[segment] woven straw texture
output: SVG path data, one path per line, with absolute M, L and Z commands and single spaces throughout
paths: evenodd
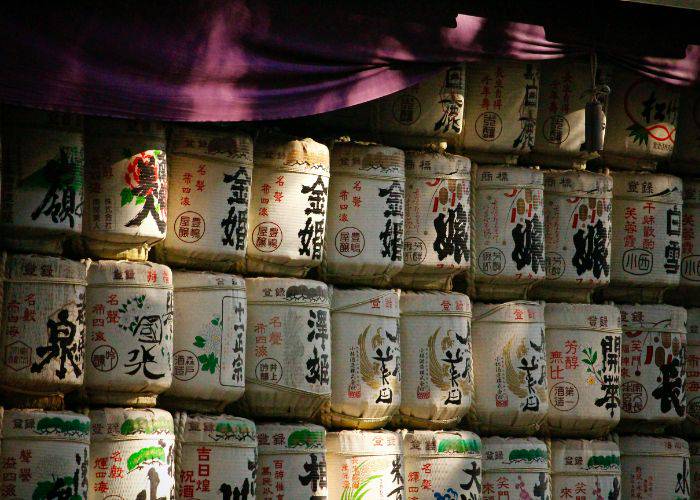
M 620 498 L 621 482 L 620 449 L 614 441 L 562 440 L 555 440 L 551 442 L 552 482 L 553 498 L 568 498 L 573 494 L 582 496 L 586 498 Z

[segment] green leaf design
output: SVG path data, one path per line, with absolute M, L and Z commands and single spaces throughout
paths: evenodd
M 211 320 L 211 324 L 215 326 L 218 326 L 219 322 L 219 318 L 217 317 L 215 317 L 215 318 Z
M 198 356 L 197 360 L 198 359 L 202 365 L 202 371 L 208 371 L 212 374 L 214 374 L 218 363 L 218 359 L 214 353 L 211 353 L 208 355 L 205 354 Z
M 634 123 L 625 130 L 630 131 L 629 136 L 633 138 L 633 143 L 639 143 L 639 145 L 648 145 L 649 132 L 641 124 Z
M 195 342 L 192 344 L 196 347 L 200 348 L 204 348 L 206 343 L 206 342 L 204 338 L 200 336 L 196 336 L 195 338 Z
M 144 204 L 146 200 L 146 198 L 142 196 L 138 196 L 137 195 L 135 204 L 138 205 Z
M 121 194 L 121 205 L 122 207 L 130 203 L 133 199 L 133 194 L 130 188 L 124 188 L 122 189 Z
M 592 357 L 591 360 L 591 364 L 595 364 L 598 358 L 598 353 L 596 352 L 594 352 Z
M 130 455 L 127 461 L 128 472 L 131 472 L 145 462 L 158 461 L 165 463 L 166 459 L 164 449 L 158 446 L 146 447 Z

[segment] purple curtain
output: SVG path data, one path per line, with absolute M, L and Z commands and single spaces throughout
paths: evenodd
M 320 14 L 309 7 L 279 8 L 279 3 L 263 0 L 188 1 L 184 2 L 119 2 L 119 6 L 97 7 L 93 4 L 61 2 L 0 7 L 0 102 L 98 115 L 183 121 L 237 121 L 288 118 L 320 113 L 365 102 L 401 90 L 451 64 L 493 57 L 539 60 L 586 54 L 590 49 L 549 42 L 541 25 L 497 22 L 474 16 L 458 15 L 456 29 L 342 12 Z M 695 83 L 700 65 L 700 47 L 690 46 L 684 60 L 634 58 L 603 47 L 603 54 L 651 77 L 679 85 Z

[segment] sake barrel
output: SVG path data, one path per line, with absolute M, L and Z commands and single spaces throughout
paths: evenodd
M 156 396 L 170 387 L 172 379 L 173 323 L 173 295 L 171 270 L 164 265 L 123 261 L 98 261 L 91 266 L 88 272 L 86 353 L 89 357 L 85 386 L 91 402 L 97 404 L 155 406 Z
M 468 65 L 466 73 L 466 91 L 464 121 L 462 132 L 462 147 L 467 150 L 473 160 L 487 162 L 502 162 L 505 158 L 529 153 L 535 144 L 536 129 L 535 124 L 538 110 L 539 76 L 539 66 L 536 62 L 493 60 Z
M 473 392 L 473 370 L 471 328 L 471 306 L 468 296 L 458 293 L 422 292 L 402 292 L 400 305 L 401 311 L 400 331 L 402 351 L 401 362 L 401 404 L 399 412 L 394 418 L 394 424 L 398 427 L 405 426 L 412 428 L 447 429 L 457 425 L 472 406 Z
M 189 268 L 229 270 L 236 264 L 241 269 L 246 253 L 252 169 L 253 165 L 253 143 L 249 135 L 228 131 L 208 131 L 190 128 L 178 127 L 173 131 L 169 143 L 169 196 L 168 206 L 170 225 L 164 241 L 154 248 L 159 259 L 171 265 L 181 265 Z
M 464 110 L 465 70 L 464 65 L 457 65 L 446 69 L 404 90 L 373 101 L 372 126 L 375 135 L 400 146 L 412 146 L 421 145 L 426 142 L 444 140 L 456 145 L 462 128 Z
M 474 413 L 469 415 L 473 426 L 483 433 L 504 432 L 515 434 L 533 434 L 545 420 L 548 411 L 546 358 L 545 354 L 544 307 L 536 302 L 515 301 L 498 304 L 474 304 L 472 327 L 472 358 L 474 362 Z
M 83 120 L 80 116 L 34 109 L 7 107 L 4 111 L 2 174 L 1 190 L 0 230 L 3 234 L 2 245 L 14 251 L 44 253 L 61 255 L 65 238 L 79 236 L 82 229 L 84 148 L 83 139 Z
M 621 488 L 621 474 L 620 449 L 614 441 L 584 440 L 552 440 L 551 445 L 551 467 L 553 498 L 565 499 L 572 498 L 619 499 Z
M 329 192 L 328 225 L 324 259 L 321 269 L 321 275 L 324 280 L 336 283 L 359 284 L 370 286 L 388 286 L 392 278 L 403 268 L 404 234 L 404 195 L 405 183 L 404 154 L 401 150 L 370 143 L 338 142 L 333 145 L 331 165 L 332 179 Z
M 549 171 L 544 174 L 545 183 L 544 200 L 546 281 L 539 284 L 535 292 L 540 297 L 545 299 L 587 302 L 591 292 L 596 288 L 607 285 L 610 280 L 611 244 L 612 180 L 610 176 L 583 171 Z
M 165 238 L 167 226 L 168 185 L 165 146 L 165 131 L 162 124 L 154 122 L 141 122 L 103 118 L 91 118 L 86 123 L 85 137 L 87 166 L 90 173 L 86 183 L 84 239 L 85 251 L 99 258 L 118 259 L 147 260 L 149 247 Z
M 687 310 L 687 349 L 685 359 L 686 388 L 687 408 L 686 419 L 683 423 L 683 430 L 686 435 L 694 437 L 700 437 L 700 328 L 700 308 L 691 308 Z
M 612 90 L 608 101 L 605 143 L 605 149 L 600 153 L 606 166 L 629 169 L 653 168 L 659 160 L 668 160 L 673 153 L 676 131 L 680 92 L 678 88 L 662 82 L 644 77 L 627 69 L 616 67 L 612 77 Z
M 482 499 L 487 500 L 494 500 L 504 498 L 518 498 L 522 499 L 531 498 L 551 498 L 551 486 L 548 449 L 546 444 L 541 440 L 534 438 L 489 437 L 482 439 L 482 473 L 483 477 L 482 490 Z
M 171 386 L 160 398 L 159 402 L 173 408 L 207 412 L 223 410 L 223 406 L 240 398 L 244 392 L 245 380 L 245 351 L 247 312 L 245 281 L 239 276 L 207 272 L 175 271 L 173 275 L 174 298 L 177 305 L 174 312 L 173 347 L 173 378 Z
M 399 319 L 399 290 L 358 289 L 344 289 L 332 288 L 331 321 L 333 336 L 331 358 L 342 362 L 332 364 L 331 400 L 322 407 L 321 422 L 328 427 L 338 427 L 368 429 L 379 428 L 388 423 L 401 404 L 401 351 L 398 327 Z
M 548 427 L 554 435 L 574 435 L 597 436 L 605 434 L 618 424 L 620 418 L 621 330 L 620 311 L 615 306 L 602 305 L 547 303 L 545 307 L 546 345 L 549 398 Z
M 0 496 L 6 500 L 18 500 L 47 498 L 88 499 L 88 469 L 91 459 L 89 451 L 90 437 L 90 421 L 86 416 L 70 412 L 59 412 L 36 410 L 14 410 L 6 410 L 2 422 L 2 449 L 0 457 L 3 468 L 2 480 L 0 484 Z
M 431 431 L 423 430 L 407 431 L 402 431 L 405 466 L 405 482 L 406 498 L 424 500 L 471 498 L 481 498 L 482 469 L 481 440 L 476 434 L 465 431 Z
M 450 289 L 455 275 L 468 269 L 470 262 L 470 179 L 471 163 L 468 158 L 444 153 L 406 151 L 406 188 L 403 256 L 404 266 L 392 282 L 398 286 L 419 289 Z
M 678 112 L 678 131 L 676 135 L 671 162 L 676 172 L 681 171 L 691 173 L 695 173 L 700 156 L 700 94 L 696 88 L 690 87 L 681 90 L 680 99 L 680 104 Z
M 247 249 L 247 271 L 252 273 L 302 276 L 310 269 L 320 265 L 323 253 L 329 173 L 329 152 L 326 146 L 307 138 L 302 140 L 272 139 L 262 140 L 255 143 L 255 169 L 251 191 L 249 226 L 249 243 Z
M 244 414 L 260 418 L 268 417 L 310 419 L 324 402 L 329 400 L 331 391 L 331 345 L 328 288 L 323 282 L 286 278 L 248 278 L 246 282 L 248 302 L 248 311 L 246 335 L 246 360 L 245 367 L 246 389 L 238 407 Z
M 473 168 L 475 183 L 473 233 L 473 244 L 476 261 L 472 269 L 478 292 L 484 298 L 494 299 L 521 298 L 525 290 L 539 280 L 545 279 L 545 243 L 543 209 L 543 174 L 536 170 L 516 167 L 498 166 Z
M 622 494 L 620 498 L 634 500 L 650 499 L 659 500 L 686 500 L 691 498 L 690 481 L 690 468 L 689 447 L 687 442 L 681 439 L 672 437 L 652 437 L 631 435 L 620 437 L 619 443 L 622 467 Z
M 178 444 L 175 457 L 176 483 L 177 498 L 219 499 L 224 498 L 250 498 L 254 495 L 257 465 L 257 443 L 256 426 L 252 421 L 227 415 L 209 416 L 179 412 L 173 417 Z
M 692 299 L 700 284 L 700 228 L 695 228 L 696 222 L 700 225 L 700 179 L 684 179 L 683 184 L 683 201 L 682 234 L 682 256 L 680 274 L 680 287 L 691 295 L 687 298 Z
M 643 428 L 658 429 L 670 424 L 680 424 L 686 416 L 686 327 L 687 314 L 685 309 L 666 305 L 620 305 L 620 309 L 623 329 L 622 342 L 621 372 L 622 384 L 621 420 L 627 427 L 637 430 Z
M 0 365 L 0 388 L 7 406 L 61 408 L 64 394 L 82 387 L 84 373 L 85 298 L 87 265 L 85 261 L 78 262 L 57 257 L 17 254 L 8 256 L 5 268 L 3 321 L 0 339 L 2 346 L 2 361 Z
M 689 443 L 690 461 L 690 474 L 691 498 L 700 498 L 700 442 L 695 441 Z
M 384 431 L 366 431 L 354 430 L 327 433 L 328 499 L 333 500 L 352 498 L 363 498 L 397 500 L 411 497 L 406 494 L 404 459 L 401 437 L 399 433 Z
M 277 500 L 281 497 L 292 499 L 311 498 L 325 498 L 329 494 L 328 471 L 326 457 L 326 433 L 323 427 L 311 424 L 299 423 L 266 423 L 258 425 L 258 453 L 256 498 L 263 500 Z
M 136 499 L 149 499 L 174 498 L 175 492 L 175 441 L 172 415 L 166 411 L 158 409 L 108 408 L 90 411 L 92 430 L 90 448 L 89 500 Z
M 612 290 L 606 291 L 606 295 L 613 300 L 655 302 L 664 289 L 678 285 L 680 280 L 681 258 L 682 200 L 682 182 L 679 178 L 667 175 L 635 172 L 623 173 L 614 173 L 613 202 L 613 226 L 615 230 L 612 237 L 611 282 Z

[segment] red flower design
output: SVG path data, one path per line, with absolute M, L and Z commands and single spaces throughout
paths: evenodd
M 132 157 L 130 161 L 124 177 L 126 183 L 132 190 L 140 187 L 142 171 L 148 168 L 152 169 L 154 181 L 158 183 L 158 170 L 156 160 L 153 154 L 142 152 Z M 153 193 L 153 188 L 149 188 L 145 196 L 152 195 Z

